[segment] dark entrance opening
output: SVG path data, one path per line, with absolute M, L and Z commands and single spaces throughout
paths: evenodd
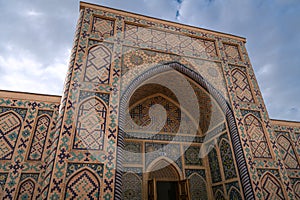
M 158 181 L 157 184 L 157 200 L 174 200 L 178 199 L 178 182 L 176 181 Z

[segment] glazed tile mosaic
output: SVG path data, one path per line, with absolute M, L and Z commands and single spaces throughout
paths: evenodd
M 0 199 L 106 199 L 144 199 L 155 200 L 160 195 L 166 195 L 166 190 L 157 187 L 164 184 L 173 185 L 173 194 L 182 199 L 300 199 L 300 123 L 269 119 L 245 46 L 246 38 L 170 22 L 97 5 L 81 2 L 78 22 L 68 70 L 62 96 L 56 96 L 6 91 L 0 91 Z M 181 79 L 170 79 L 170 77 L 181 77 Z

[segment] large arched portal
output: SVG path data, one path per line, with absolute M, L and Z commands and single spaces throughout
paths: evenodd
M 153 192 L 159 192 L 150 188 L 154 187 L 153 180 L 159 180 L 159 172 L 167 171 L 175 176 L 166 181 L 182 181 L 189 192 L 188 197 L 195 200 L 199 195 L 205 199 L 218 198 L 228 199 L 230 190 L 237 192 L 246 199 L 254 198 L 246 163 L 231 108 L 221 94 L 200 75 L 176 62 L 156 66 L 141 74 L 128 84 L 122 93 L 120 109 L 120 131 L 118 139 L 118 147 L 116 187 L 116 199 L 123 194 L 123 199 L 129 199 L 123 191 L 122 182 L 122 176 L 125 185 L 124 175 L 130 173 L 135 174 L 139 182 L 131 185 L 135 188 L 126 185 L 126 189 L 131 191 L 138 190 L 138 195 L 130 198 L 137 199 L 153 199 Z M 169 162 L 157 163 L 155 168 L 149 167 L 158 160 L 165 160 Z M 171 173 L 175 166 L 177 166 L 178 177 Z

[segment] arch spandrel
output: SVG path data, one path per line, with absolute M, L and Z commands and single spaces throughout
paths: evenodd
M 122 55 L 122 77 L 121 84 L 123 88 L 126 88 L 130 82 L 150 69 L 156 66 L 175 62 L 181 63 L 186 67 L 201 75 L 206 79 L 210 80 L 211 84 L 228 100 L 229 99 L 225 79 L 223 75 L 222 66 L 219 62 L 217 62 L 188 57 L 182 56 L 176 54 L 170 53 L 165 53 L 158 51 L 147 49 L 139 49 L 131 47 L 123 47 L 126 49 Z

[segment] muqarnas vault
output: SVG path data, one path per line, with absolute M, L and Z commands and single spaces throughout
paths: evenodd
M 5 199 L 180 199 L 300 199 L 300 123 L 270 119 L 245 48 L 246 38 L 162 20 L 91 4 L 80 2 L 80 14 L 62 97 L 9 91 L 0 91 L 0 198 Z

